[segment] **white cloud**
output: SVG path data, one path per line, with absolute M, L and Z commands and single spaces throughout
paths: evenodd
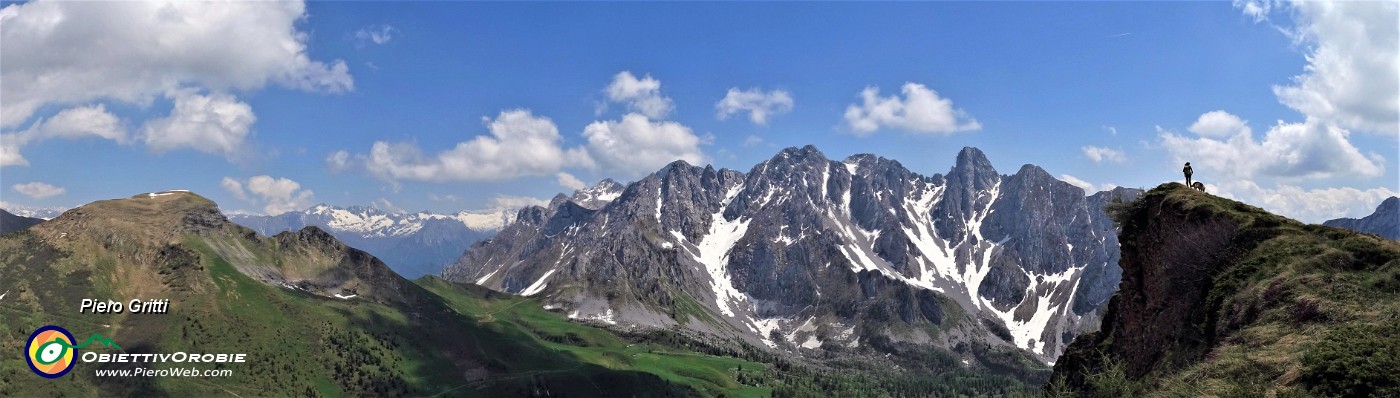
M 252 202 L 252 199 L 248 197 L 246 191 L 244 190 L 242 182 L 236 179 L 225 176 L 221 181 L 221 187 L 235 197 L 235 198 L 243 201 Z
M 1236 180 L 1215 184 L 1206 184 L 1210 193 L 1256 205 L 1268 211 L 1310 223 L 1319 223 L 1332 219 L 1344 217 L 1360 218 L 1370 214 L 1381 201 L 1392 196 L 1400 196 L 1400 193 L 1384 187 L 1363 190 L 1349 187 L 1313 189 L 1309 190 L 1286 184 L 1276 184 L 1274 188 L 1264 188 L 1250 180 Z
M 42 0 L 6 5 L 0 12 L 0 44 L 5 50 L 5 73 L 0 76 L 0 96 L 6 99 L 0 106 L 0 127 L 16 126 L 30 119 L 35 111 L 45 105 L 85 104 L 102 99 L 145 105 L 158 95 L 183 87 L 201 87 L 213 91 L 258 89 L 270 83 L 311 91 L 341 92 L 353 90 L 353 81 L 344 62 L 338 60 L 329 64 L 312 60 L 306 52 L 309 35 L 295 26 L 307 16 L 303 2 L 72 2 Z
M 1246 123 L 1238 117 L 1223 110 L 1216 110 L 1201 115 L 1196 122 L 1194 122 L 1187 130 L 1203 137 L 1215 137 L 1215 138 L 1236 136 L 1241 133 L 1248 135 L 1250 130 Z
M 1088 194 L 1095 192 L 1093 184 L 1070 175 L 1062 174 L 1060 177 L 1061 180 L 1081 188 Z
M 491 205 L 492 209 L 517 209 L 529 206 L 548 206 L 549 200 L 540 199 L 531 197 L 521 196 L 497 195 L 492 198 Z
M 627 104 L 632 111 L 640 113 L 652 119 L 663 119 L 673 110 L 673 101 L 668 97 L 662 96 L 660 92 L 661 82 L 647 74 L 640 80 L 629 71 L 623 71 L 614 76 L 613 81 L 603 90 L 610 101 Z
M 260 175 L 249 178 L 246 183 L 230 177 L 224 177 L 221 182 L 221 186 L 237 198 L 254 204 L 262 203 L 264 214 L 269 215 L 277 215 L 288 212 L 307 208 L 311 205 L 314 197 L 314 192 L 309 189 L 302 189 L 299 183 L 286 178 L 276 178 L 266 175 Z M 246 185 L 247 192 L 243 191 Z
M 355 32 L 355 37 L 359 40 L 361 44 L 371 43 L 383 45 L 389 42 L 394 38 L 394 34 L 399 32 L 398 29 L 386 24 L 367 27 Z
M 762 144 L 766 141 L 760 136 L 756 135 L 748 135 L 742 143 L 742 146 L 747 148 L 757 146 Z
M 564 172 L 560 172 L 556 174 L 558 184 L 563 187 L 572 190 L 578 190 L 587 187 L 586 183 L 571 174 Z
M 172 90 L 165 95 L 174 102 L 174 107 L 168 117 L 147 121 L 142 132 L 145 142 L 153 151 L 161 152 L 181 148 L 190 148 L 208 153 L 221 154 L 231 158 L 241 150 L 256 118 L 249 105 L 239 101 L 231 95 L 220 93 L 201 95 L 190 89 Z
M 1310 117 L 1346 128 L 1373 133 L 1400 135 L 1400 81 L 1400 4 L 1390 1 L 1296 1 L 1285 4 L 1266 1 L 1237 1 L 1235 5 L 1258 22 L 1266 20 L 1273 11 L 1285 11 L 1294 24 L 1278 28 L 1303 47 L 1307 63 L 1303 73 L 1294 77 L 1292 84 L 1272 88 L 1282 103 Z
M 107 111 L 104 104 L 75 107 L 63 110 L 46 119 L 38 119 L 27 129 L 21 132 L 0 135 L 0 167 L 28 165 L 28 161 L 24 159 L 20 153 L 20 148 L 28 144 L 52 138 L 77 139 L 88 137 L 95 137 L 123 143 L 127 142 L 127 132 L 121 120 Z
M 1197 132 L 1198 139 L 1159 130 L 1161 144 L 1173 156 L 1175 163 L 1192 162 L 1198 179 L 1207 180 L 1213 175 L 1226 180 L 1255 178 L 1260 174 L 1277 177 L 1318 179 L 1342 176 L 1361 177 L 1376 177 L 1383 173 L 1383 158 L 1376 154 L 1365 156 L 1347 140 L 1348 131 L 1334 126 L 1326 125 L 1311 116 L 1303 123 L 1279 123 L 1269 129 L 1262 141 L 1256 141 L 1247 125 L 1231 126 L 1233 134 L 1227 137 L 1203 136 Z M 1211 119 L 1238 119 L 1231 114 L 1211 116 Z M 1194 132 L 1207 117 L 1203 115 L 1192 128 Z M 1220 132 L 1211 129 L 1211 134 Z
M 621 171 L 635 173 L 648 173 L 676 160 L 684 160 L 693 165 L 708 164 L 708 157 L 700 150 L 701 138 L 696 136 L 689 127 L 673 122 L 654 122 L 641 114 L 629 113 L 619 121 L 596 121 L 585 127 L 583 134 L 588 141 L 589 152 L 602 166 Z
M 961 109 L 953 108 L 951 100 L 939 97 L 937 93 L 921 84 L 909 82 L 902 86 L 903 99 L 898 96 L 880 97 L 878 87 L 867 87 L 860 93 L 861 105 L 852 104 L 848 106 L 844 115 L 846 123 L 853 133 L 862 136 L 872 134 L 883 126 L 896 128 L 915 133 L 950 134 L 958 132 L 981 130 L 980 123 L 970 117 Z
M 326 158 L 326 164 L 329 171 L 333 174 L 339 173 L 349 169 L 353 166 L 350 154 L 344 150 L 340 150 L 333 153 Z
M 16 184 L 11 187 L 16 191 L 37 200 L 63 194 L 67 190 L 64 188 L 41 182 L 29 182 L 31 183 Z
M 13 166 L 26 166 L 30 164 L 26 161 L 19 152 L 19 148 L 12 141 L 15 139 L 9 134 L 0 135 L 0 167 Z
M 718 119 L 724 120 L 732 115 L 746 111 L 750 113 L 750 119 L 754 124 L 766 125 L 769 117 L 791 111 L 794 106 L 794 101 L 790 94 L 783 90 L 773 90 L 766 93 L 757 88 L 746 90 L 740 90 L 736 88 L 730 88 L 727 92 L 726 96 L 715 104 Z
M 1127 160 L 1124 152 L 1120 150 L 1105 147 L 1085 146 L 1080 149 L 1085 156 L 1096 164 L 1100 164 L 1104 162 L 1123 163 Z
M 518 109 L 501 112 L 495 119 L 482 118 L 491 134 L 476 137 L 469 141 L 458 143 L 455 148 L 427 157 L 414 143 L 374 142 L 369 155 L 363 158 L 367 171 L 386 181 L 410 180 L 425 181 L 491 181 L 530 175 L 545 175 L 557 172 L 565 166 L 593 167 L 593 160 L 583 148 L 564 149 L 560 145 L 562 139 L 555 124 L 548 118 L 535 116 L 528 110 Z M 338 152 L 330 160 L 334 166 Z
M 440 195 L 429 193 L 428 195 L 429 199 L 435 202 L 456 202 L 461 200 L 461 198 L 457 196 L 452 194 Z
M 371 205 L 376 208 L 393 214 L 401 214 L 406 213 L 403 209 L 395 205 L 386 198 L 381 197 L 371 202 Z

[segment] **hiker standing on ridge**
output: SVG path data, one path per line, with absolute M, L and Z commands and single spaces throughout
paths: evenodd
M 1189 162 L 1186 162 L 1184 167 L 1183 172 L 1185 176 L 1186 186 L 1190 187 L 1192 182 L 1191 179 L 1193 172 Z

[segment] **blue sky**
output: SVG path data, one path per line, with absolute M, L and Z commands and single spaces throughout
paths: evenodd
M 1113 185 L 1148 188 L 1180 177 L 1181 160 L 1191 161 L 1212 191 L 1307 221 L 1368 214 L 1384 197 L 1400 192 L 1396 23 L 1396 3 L 1165 2 L 1161 3 L 438 3 L 432 2 L 202 3 L 35 3 L 9 3 L 0 12 L 0 200 L 11 206 L 64 206 L 164 189 L 190 189 L 218 201 L 224 209 L 273 214 L 322 202 L 444 212 L 522 203 L 563 192 L 607 177 L 632 181 L 677 158 L 745 171 L 784 147 L 813 144 L 834 159 L 867 152 L 895 159 L 921 174 L 945 173 L 962 146 L 980 147 L 1003 174 L 1031 162 L 1064 179 L 1096 190 Z M 719 104 L 732 91 L 733 112 L 721 115 Z

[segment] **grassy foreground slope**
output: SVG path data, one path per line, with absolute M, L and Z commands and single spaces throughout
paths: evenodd
M 700 341 L 668 330 L 611 330 L 572 321 L 564 314 L 543 309 L 540 300 L 496 293 L 477 286 L 450 283 L 435 277 L 406 281 L 369 254 L 346 246 L 316 227 L 264 237 L 227 221 L 210 201 L 188 192 L 163 192 L 88 204 L 21 232 L 0 235 L 0 351 L 0 383 L 0 396 L 377 396 L 674 396 L 781 397 L 1000 396 L 1029 393 L 1024 375 L 1015 376 L 1017 357 L 978 346 L 964 348 L 979 366 L 971 366 L 944 352 L 915 352 L 896 345 L 835 354 L 809 362 L 733 342 Z M 156 363 L 78 363 L 63 379 L 44 379 L 29 370 L 21 353 L 29 334 L 43 325 L 62 325 L 80 341 L 99 333 L 121 347 L 87 346 L 80 352 L 169 354 L 178 352 L 247 354 L 246 363 L 220 364 Z M 78 313 L 81 300 L 169 299 L 169 314 Z M 230 370 L 227 376 L 163 377 L 97 377 L 97 371 L 137 369 Z
M 186 364 L 80 363 L 64 378 L 48 380 L 31 373 L 21 355 L 0 355 L 0 396 L 526 396 L 565 392 L 570 396 L 691 396 L 702 392 L 649 373 L 606 368 L 562 350 L 460 314 L 442 298 L 392 273 L 378 260 L 341 244 L 315 228 L 266 238 L 225 221 L 211 202 L 190 193 L 168 193 L 92 203 L 22 232 L 0 237 L 0 352 L 20 354 L 31 331 L 46 324 L 67 327 L 80 342 L 95 332 L 114 340 L 121 349 L 91 346 L 83 350 L 107 353 L 245 353 L 249 361 L 235 364 Z M 172 302 L 168 314 L 79 314 L 79 302 L 85 298 L 125 302 L 134 299 L 167 298 Z M 141 368 L 231 369 L 228 377 L 95 377 L 96 370 Z
M 1254 397 L 1331 396 L 1400 396 L 1400 268 L 1400 243 L 1343 229 L 1299 223 L 1246 204 L 1199 192 L 1168 182 L 1113 211 L 1121 227 L 1123 280 L 1105 315 L 1100 332 L 1079 336 L 1057 363 L 1048 396 L 1148 396 L 1171 397 L 1227 396 Z

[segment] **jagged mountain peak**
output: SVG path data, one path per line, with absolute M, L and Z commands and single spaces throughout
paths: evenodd
M 1099 307 L 1116 283 L 1116 237 L 1105 215 L 1077 189 L 1032 166 L 1007 187 L 980 150 L 965 148 L 951 177 L 918 175 L 894 160 L 864 153 L 833 162 L 812 146 L 786 148 L 744 173 L 672 163 L 623 189 L 618 198 L 601 207 L 574 206 L 579 200 L 558 201 L 550 208 L 523 209 L 517 222 L 472 248 L 444 271 L 443 277 L 524 295 L 540 295 L 581 318 L 648 325 L 686 324 L 703 334 L 730 330 L 767 346 L 819 344 L 804 320 L 846 328 L 866 322 L 881 325 L 955 322 L 965 329 L 952 336 L 891 336 L 875 329 L 822 331 L 821 336 L 834 344 L 861 345 L 878 336 L 927 342 L 976 341 L 989 332 L 1004 344 L 1031 351 L 1042 358 L 1054 358 L 1077 330 L 1079 318 Z M 712 316 L 677 314 L 675 305 L 683 302 Z M 970 320 L 950 320 L 940 315 L 959 305 Z M 918 303 L 887 301 L 894 297 L 922 297 Z
M 994 169 L 985 154 L 979 148 L 967 146 L 961 149 L 957 155 L 953 170 L 966 169 L 970 168 L 979 170 L 988 169 Z
M 1326 221 L 1324 225 L 1344 228 L 1367 233 L 1372 233 L 1393 240 L 1400 240 L 1400 197 L 1389 197 L 1380 204 L 1373 213 L 1360 219 L 1350 218 L 1343 218 Z

